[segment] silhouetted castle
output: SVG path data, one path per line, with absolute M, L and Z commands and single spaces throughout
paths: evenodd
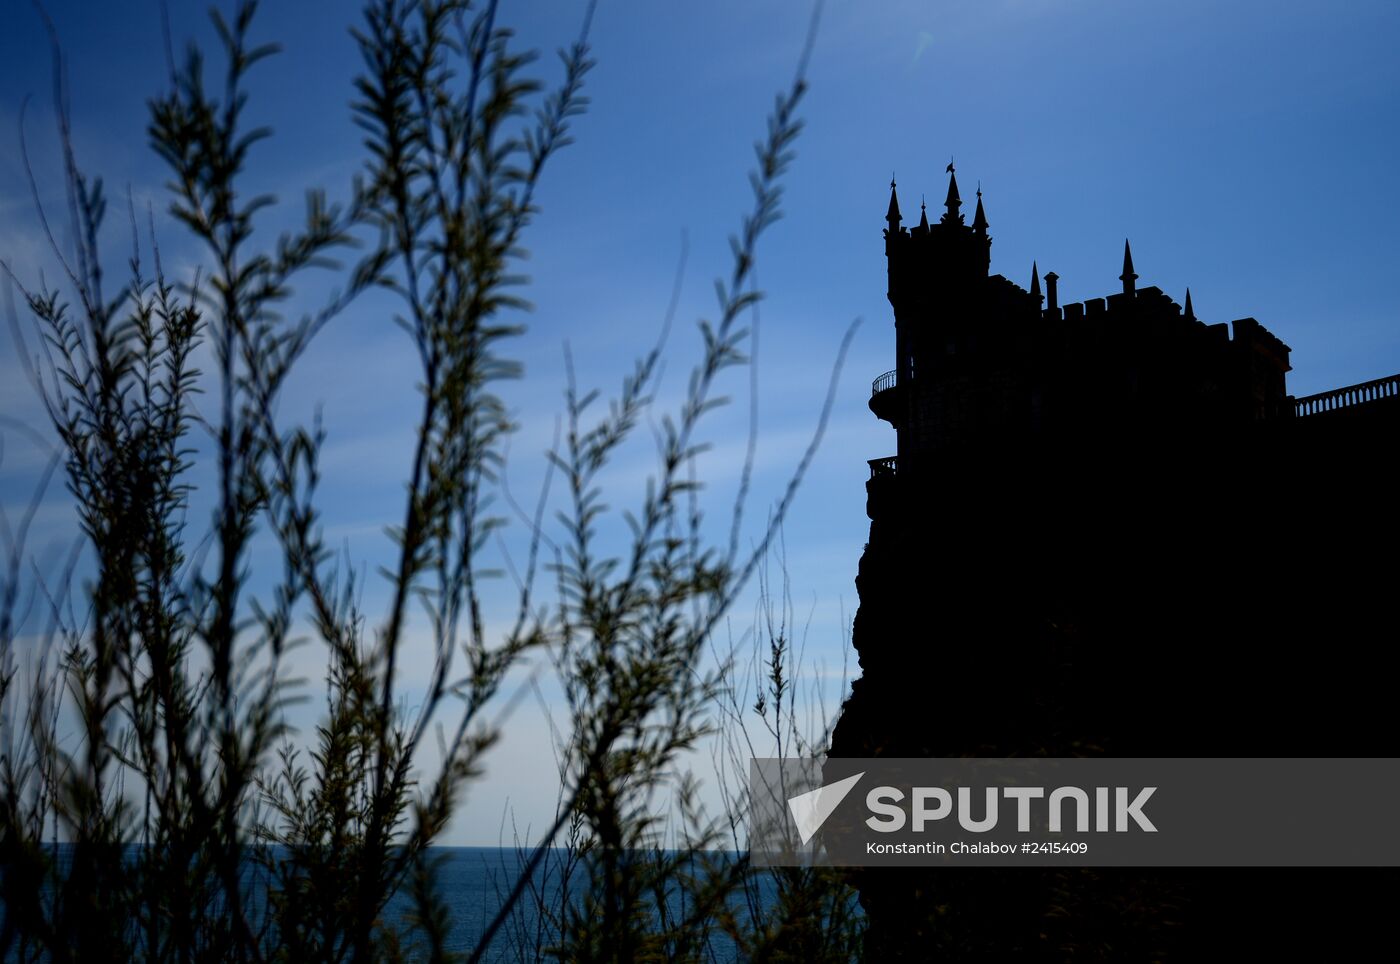
M 888 297 L 896 315 L 896 367 L 875 380 L 870 408 L 898 431 L 898 461 L 873 461 L 876 476 L 963 444 L 993 440 L 1002 445 L 1098 436 L 1127 427 L 1135 434 L 1219 432 L 1223 426 L 1341 411 L 1373 417 L 1400 413 L 1400 375 L 1297 401 L 1286 394 L 1290 348 L 1251 317 L 1225 323 L 1207 325 L 1195 317 L 1188 288 L 1184 310 L 1157 287 L 1138 288 L 1130 247 L 1125 241 L 1121 291 L 1081 303 L 1059 305 L 1055 273 L 1045 275 L 1045 296 L 1034 264 L 1029 292 L 999 275 L 989 275 L 991 239 L 979 189 L 973 224 L 966 227 L 955 175 L 950 174 L 945 213 L 931 225 L 925 212 L 913 230 L 904 228 L 893 182 L 887 216 Z
M 1033 271 L 1029 291 L 990 271 L 991 236 L 980 193 L 969 227 L 953 174 L 941 218 L 906 230 L 892 183 L 884 242 L 896 332 L 895 368 L 875 380 L 869 407 L 897 430 L 896 456 L 872 460 L 866 497 L 871 533 L 856 578 L 860 601 L 852 637 L 862 666 L 832 738 L 832 756 L 1394 756 L 1400 747 L 1394 719 L 1400 520 L 1392 455 L 1400 426 L 1400 375 L 1299 399 L 1286 394 L 1291 349 L 1253 318 L 1207 325 L 1155 287 L 1141 287 L 1126 243 L 1120 291 L 1079 304 L 1059 305 L 1056 274 Z M 1174 951 L 1188 960 L 1306 949 L 1335 952 L 1339 939 L 1370 941 L 1400 894 L 1393 872 L 1016 872 L 858 873 L 873 959 L 985 953 L 1149 959 Z

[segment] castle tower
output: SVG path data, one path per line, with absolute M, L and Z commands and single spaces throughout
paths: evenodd
M 888 270 L 887 295 L 894 312 L 896 335 L 895 367 L 878 380 L 870 404 L 873 411 L 897 429 L 897 454 L 915 461 L 925 445 L 922 436 L 924 406 L 917 387 L 944 364 L 947 357 L 967 348 L 973 331 L 971 314 L 989 269 L 991 240 L 980 191 L 973 225 L 968 227 L 959 211 L 961 203 L 955 172 L 950 163 L 944 215 L 931 225 L 925 216 L 913 233 L 901 230 L 897 197 L 893 181 L 885 235 Z

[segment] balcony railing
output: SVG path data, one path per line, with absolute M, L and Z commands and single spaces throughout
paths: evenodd
M 871 472 L 871 478 L 894 477 L 897 473 L 897 457 L 887 457 L 882 459 L 868 460 Z
M 872 397 L 884 391 L 895 387 L 896 383 L 896 371 L 892 370 L 878 376 L 872 383 Z
M 1388 377 L 1299 398 L 1294 400 L 1294 416 L 1299 417 L 1321 414 L 1352 407 L 1387 398 L 1400 397 L 1400 373 Z

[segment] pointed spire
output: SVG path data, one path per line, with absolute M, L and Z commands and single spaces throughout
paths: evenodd
M 927 233 L 929 229 L 929 225 L 926 214 L 926 207 L 921 196 L 921 219 L 919 227 L 922 232 Z
M 1193 308 L 1189 286 L 1186 291 L 1184 311 L 1185 320 L 1196 321 Z
M 984 236 L 987 232 L 988 224 L 983 207 L 982 194 L 979 181 L 977 192 L 977 204 L 972 227 L 977 234 Z
M 946 222 L 956 222 L 961 223 L 962 217 L 958 212 L 961 202 L 957 186 L 954 166 L 951 159 L 946 171 L 951 175 L 945 204 L 947 211 L 942 220 Z
M 1139 277 L 1134 270 L 1129 241 L 1125 238 L 1125 247 L 1123 269 L 1120 279 L 1123 283 L 1123 293 L 1131 294 L 1135 293 L 1135 281 Z
M 893 174 L 890 184 L 891 192 L 889 206 L 887 212 L 887 219 L 890 223 L 892 230 L 896 230 L 896 226 L 902 220 L 897 199 L 896 184 Z
M 1033 260 L 1033 267 L 1030 291 L 1030 294 L 1036 299 L 1038 304 L 1042 301 L 1042 296 L 1041 287 L 1037 263 Z

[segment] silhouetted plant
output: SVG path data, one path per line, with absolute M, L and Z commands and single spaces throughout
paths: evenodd
M 511 423 L 495 384 L 520 372 L 501 351 L 518 329 L 501 312 L 523 304 L 515 271 L 541 175 L 585 105 L 590 6 L 558 87 L 546 94 L 489 1 L 371 0 L 355 36 L 364 64 L 353 107 L 369 157 L 346 205 L 308 191 L 304 226 L 267 247 L 253 229 L 272 197 L 244 195 L 245 168 L 265 130 L 246 127 L 247 72 L 277 48 L 251 41 L 256 3 L 244 0 L 229 19 L 213 14 L 226 65 L 213 89 L 197 48 L 150 106 L 150 142 L 169 170 L 170 211 L 200 247 L 200 271 L 178 282 L 166 278 L 151 236 L 143 246 L 133 209 L 130 280 L 107 296 L 98 242 L 106 198 L 75 162 L 55 38 L 55 96 L 74 250 L 67 256 L 44 221 L 66 288 L 18 286 L 40 338 L 28 368 L 55 430 L 94 574 L 79 598 L 65 583 L 49 588 L 47 638 L 25 687 L 15 653 L 23 526 L 11 543 L 0 605 L 1 849 L 5 919 L 0 952 L 24 960 L 448 960 L 451 924 L 430 853 L 498 735 L 484 715 L 524 653 L 548 652 L 559 672 L 568 712 L 561 805 L 470 959 L 482 957 L 563 835 L 569 844 L 568 891 L 550 910 L 548 953 L 573 960 L 692 959 L 709 953 L 716 927 L 740 935 L 729 907 L 755 879 L 744 861 L 707 853 L 735 829 L 703 815 L 681 763 L 714 728 L 728 666 L 704 667 L 711 632 L 759 565 L 811 458 L 824 421 L 751 552 L 739 552 L 747 467 L 725 547 L 706 541 L 696 494 L 697 427 L 716 406 L 715 380 L 743 361 L 757 242 L 779 214 L 780 184 L 798 132 L 804 70 L 774 106 L 729 276 L 678 413 L 661 419 L 660 469 L 634 514 L 627 551 L 615 558 L 599 547 L 604 506 L 597 478 L 652 404 L 662 347 L 643 356 L 604 416 L 592 415 L 597 393 L 567 386 L 567 439 L 552 461 L 568 492 L 561 540 L 547 540 L 541 511 L 532 521 L 515 623 L 502 635 L 485 627 L 482 550 L 501 522 L 489 511 Z M 376 285 L 392 292 L 420 365 L 421 403 L 386 617 L 372 629 L 355 602 L 355 576 L 322 543 L 317 505 L 321 427 L 280 425 L 277 403 L 307 346 L 357 295 Z M 301 619 L 327 651 L 326 706 L 310 747 L 300 747 L 284 716 L 297 694 L 283 663 Z M 408 615 L 415 600 L 427 616 L 433 655 L 426 696 L 411 714 L 395 703 Z M 213 438 L 214 511 L 207 538 L 192 541 L 186 528 L 199 426 Z M 278 312 L 310 269 L 335 271 L 342 284 L 318 310 L 289 320 Z M 283 570 L 267 591 L 249 589 L 249 549 L 259 532 L 276 540 Z M 794 879 L 783 891 L 789 919 L 839 893 Z M 424 779 L 423 739 L 451 713 L 439 769 Z M 546 550 L 560 595 L 552 606 L 537 602 L 535 584 Z M 746 948 L 779 946 L 790 929 L 746 924 Z M 667 790 L 676 795 L 679 831 L 667 836 L 660 818 Z M 415 908 L 406 923 L 385 913 L 394 894 L 408 894 Z M 201 344 L 211 347 L 216 368 L 207 382 L 191 361 Z M 217 414 L 201 419 L 192 399 L 208 384 Z M 786 686 L 774 657 L 776 702 Z
M 742 823 L 753 790 L 744 779 L 751 758 L 826 758 L 835 721 L 825 710 L 819 675 L 810 681 L 811 692 L 799 691 L 811 672 L 805 665 L 805 632 L 798 636 L 784 542 L 780 539 L 757 572 L 759 593 L 754 623 L 754 652 L 746 668 L 753 678 L 753 688 L 732 686 L 722 701 L 725 715 L 722 771 L 735 781 L 725 783 L 731 847 L 742 854 L 747 829 Z M 862 957 L 863 920 L 854 891 L 840 868 L 798 865 L 748 870 L 737 895 L 729 900 L 716 920 L 743 960 L 762 961 L 840 962 Z M 768 571 L 770 561 L 776 561 L 780 572 L 780 584 L 775 591 Z

